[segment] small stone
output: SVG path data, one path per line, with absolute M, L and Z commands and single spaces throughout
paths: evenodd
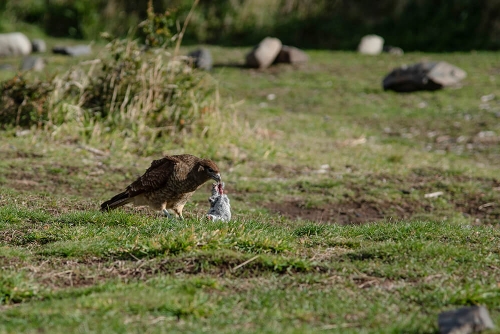
M 436 143 L 442 143 L 449 142 L 451 139 L 451 137 L 447 135 L 442 135 L 435 138 L 435 140 Z
M 490 110 L 491 108 L 491 106 L 487 103 L 482 103 L 479 105 L 479 109 L 482 110 Z
M 404 54 L 404 50 L 399 47 L 388 45 L 383 47 L 383 52 L 385 52 L 391 54 L 400 56 Z
M 466 334 L 479 332 L 487 329 L 491 329 L 495 327 L 490 317 L 487 309 L 483 306 L 474 306 L 470 307 L 465 307 L 440 313 L 438 317 L 438 323 L 440 334 Z
M 372 55 L 376 55 L 380 54 L 383 50 L 384 39 L 381 37 L 377 35 L 365 35 L 361 40 L 358 46 L 358 52 L 362 54 Z
M 500 136 L 497 136 L 495 132 L 491 131 L 481 131 L 473 138 L 473 142 L 475 143 L 490 144 L 495 144 L 500 142 Z
M 45 61 L 43 58 L 34 56 L 28 56 L 23 59 L 20 70 L 25 71 L 32 70 L 37 71 L 41 71 L 44 69 L 45 65 Z
M 23 130 L 16 131 L 16 136 L 18 137 L 22 137 L 30 134 L 31 131 L 27 129 Z
M 210 51 L 207 49 L 203 48 L 199 48 L 199 49 L 193 51 L 188 54 L 188 57 L 191 58 L 195 67 L 198 68 L 208 71 L 212 70 L 213 62 L 212 57 Z
M 424 198 L 436 198 L 443 195 L 444 193 L 441 191 L 437 191 L 439 192 L 428 193 L 424 195 Z
M 16 69 L 13 65 L 9 64 L 0 64 L 0 70 L 11 70 L 15 71 Z
M 42 53 L 46 52 L 46 44 L 44 40 L 40 39 L 34 39 L 31 41 L 32 47 L 32 52 L 35 52 Z
M 74 46 L 55 46 L 52 50 L 53 53 L 58 54 L 73 56 L 78 56 L 87 55 L 91 54 L 91 46 L 89 45 L 76 45 Z
M 489 95 L 485 95 L 481 97 L 481 101 L 483 102 L 487 102 L 491 101 L 495 99 L 495 95 L 493 94 L 487 94 Z
M 482 131 L 477 134 L 478 139 L 479 138 L 483 138 L 494 137 L 496 136 L 496 133 L 492 131 Z

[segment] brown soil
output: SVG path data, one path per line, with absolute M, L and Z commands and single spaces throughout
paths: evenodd
M 405 203 L 393 204 L 385 202 L 381 203 L 359 202 L 345 202 L 326 206 L 319 208 L 304 208 L 304 204 L 301 201 L 293 200 L 277 203 L 271 203 L 267 205 L 267 209 L 293 219 L 308 220 L 319 222 L 329 222 L 343 224 L 357 224 L 391 219 L 398 220 L 402 218 L 410 218 L 413 208 Z M 395 213 L 388 213 L 388 211 L 395 211 L 392 209 L 396 209 Z M 401 204 L 407 207 L 402 209 Z
M 112 279 L 128 282 L 138 280 L 142 281 L 160 274 L 167 275 L 188 275 L 201 274 L 219 277 L 260 277 L 271 272 L 275 274 L 287 274 L 302 271 L 296 268 L 285 266 L 281 268 L 264 264 L 259 258 L 240 268 L 233 269 L 245 262 L 244 257 L 227 255 L 223 257 L 207 254 L 180 256 L 160 259 L 147 259 L 135 260 L 131 256 L 130 260 L 110 260 L 99 258 L 77 259 L 73 260 L 57 258 L 40 258 L 27 261 L 14 257 L 8 257 L 0 258 L 0 266 L 6 270 L 22 270 L 42 285 L 53 288 L 82 287 L 95 285 Z M 327 267 L 318 265 L 310 270 L 318 272 L 324 272 L 328 271 Z
M 272 202 L 265 204 L 266 208 L 273 212 L 292 219 L 343 224 L 358 224 L 370 222 L 408 219 L 426 213 L 432 213 L 434 217 L 444 218 L 451 212 L 460 212 L 466 217 L 470 217 L 473 223 L 481 223 L 492 224 L 500 222 L 500 181 L 495 179 L 481 178 L 473 178 L 462 175 L 449 176 L 439 170 L 433 169 L 416 169 L 406 178 L 399 178 L 389 175 L 366 175 L 364 182 L 346 182 L 350 190 L 354 191 L 355 196 L 347 196 L 341 199 L 332 198 L 332 203 L 318 207 L 306 207 L 306 199 L 286 199 L 280 202 Z M 382 179 L 384 184 L 388 184 L 401 191 L 401 198 L 393 201 L 377 201 L 364 199 L 364 194 L 368 188 L 374 188 Z M 446 193 L 443 197 L 448 203 L 449 209 L 437 208 L 433 203 L 434 199 L 424 198 L 424 194 L 442 190 Z M 467 189 L 469 183 L 480 184 L 484 192 L 474 192 L 466 190 L 459 192 L 463 188 Z M 419 193 L 419 199 L 408 195 L 415 190 Z M 456 189 L 452 188 L 458 185 L 464 186 Z

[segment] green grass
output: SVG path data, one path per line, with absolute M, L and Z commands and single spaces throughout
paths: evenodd
M 489 131 L 500 137 L 500 113 L 497 55 L 493 53 L 426 54 L 412 53 L 399 57 L 388 55 L 368 57 L 349 52 L 309 51 L 310 63 L 299 67 L 279 66 L 261 72 L 232 66 L 217 66 L 210 75 L 219 85 L 220 113 L 203 134 L 159 139 L 141 152 L 136 144 L 125 145 L 117 134 L 63 137 L 34 129 L 22 136 L 13 129 L 1 132 L 0 156 L 0 332 L 12 333 L 27 332 L 134 332 L 298 333 L 321 332 L 356 333 L 437 333 L 437 313 L 460 306 L 481 304 L 487 306 L 495 323 L 500 323 L 500 265 L 499 261 L 500 213 L 499 142 L 483 140 L 480 134 Z M 234 220 L 229 223 L 215 223 L 202 219 L 208 208 L 209 185 L 202 187 L 185 207 L 185 221 L 172 221 L 140 208 L 127 208 L 106 214 L 97 211 L 100 203 L 124 188 L 160 155 L 185 152 L 212 158 L 220 165 L 231 202 Z M 395 66 L 427 59 L 445 60 L 468 71 L 461 88 L 399 95 L 381 90 L 381 78 Z M 217 64 L 241 63 L 249 49 L 210 47 Z M 78 60 L 55 57 L 41 76 L 59 73 Z M 485 106 L 480 97 L 490 94 L 497 96 Z M 444 193 L 433 199 L 424 195 L 439 191 Z M 105 154 L 95 154 L 88 146 L 101 150 Z M 3 80 L 13 74 L 1 73 Z
M 495 320 L 499 321 L 500 292 L 497 285 L 500 257 L 491 250 L 499 248 L 500 231 L 492 227 L 468 227 L 452 223 L 419 221 L 343 226 L 312 223 L 279 225 L 271 216 L 261 220 L 234 221 L 228 224 L 201 223 L 197 219 L 180 222 L 122 214 L 76 213 L 58 216 L 6 206 L 0 213 L 6 220 L 1 231 L 4 241 L 1 249 L 3 270 L 1 295 L 4 305 L 0 318 L 2 330 L 9 332 L 34 330 L 39 327 L 48 332 L 73 331 L 126 332 L 143 331 L 162 332 L 166 322 L 172 331 L 200 331 L 204 328 L 229 333 L 237 329 L 246 332 L 298 332 L 337 328 L 342 332 L 436 332 L 436 312 L 460 305 L 483 304 L 490 308 Z

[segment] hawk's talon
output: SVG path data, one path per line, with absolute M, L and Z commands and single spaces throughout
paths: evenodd
M 174 218 L 173 217 L 166 209 L 163 209 L 162 211 L 165 217 L 166 217 L 170 219 Z

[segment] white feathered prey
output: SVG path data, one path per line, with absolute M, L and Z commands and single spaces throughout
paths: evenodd
M 207 214 L 207 219 L 214 221 L 221 221 L 226 222 L 230 221 L 231 217 L 231 212 L 230 201 L 228 197 L 224 193 L 224 183 L 214 183 L 212 186 L 212 195 L 209 199 L 210 207 Z

